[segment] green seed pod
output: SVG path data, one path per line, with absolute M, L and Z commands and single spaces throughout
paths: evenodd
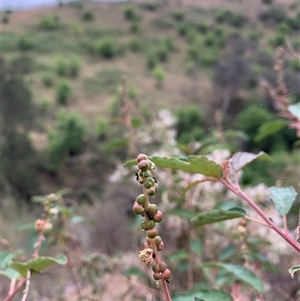
M 155 204 L 149 204 L 148 209 L 149 210 L 147 210 L 150 215 L 153 215 L 158 212 L 158 206 Z
M 146 221 L 142 221 L 141 223 L 141 227 L 145 232 L 147 229 L 147 222 Z
M 147 194 L 150 196 L 154 196 L 155 192 L 156 192 L 154 188 L 152 186 L 151 188 L 147 190 Z
M 151 239 L 147 237 L 146 236 L 146 241 L 150 246 L 151 242 Z
M 149 169 L 151 170 L 149 171 L 154 171 L 156 168 L 155 164 L 151 161 L 149 161 L 150 165 Z
M 164 262 L 160 262 L 159 265 L 159 269 L 162 273 L 163 272 L 167 269 L 167 264 Z
M 144 209 L 141 205 L 136 202 L 134 202 L 133 209 L 133 211 L 134 213 L 139 215 L 143 213 L 144 211 Z
M 155 181 L 153 177 L 149 177 L 147 180 L 152 183 L 152 187 L 155 183 Z
M 144 183 L 144 187 L 147 189 L 151 188 L 153 185 L 154 184 L 150 181 L 148 180 Z
M 141 177 L 144 178 L 149 178 L 151 176 L 151 172 L 147 171 L 142 171 L 140 174 Z
M 136 199 L 136 201 L 139 205 L 144 206 L 146 201 L 146 199 L 144 195 L 145 194 L 140 194 Z
M 160 272 L 160 270 L 159 265 L 155 264 L 152 268 L 153 272 L 156 273 Z
M 159 251 L 163 250 L 164 246 L 164 242 L 162 240 L 161 242 L 158 246 L 157 244 L 157 251 Z
M 161 273 L 153 273 L 153 279 L 156 280 L 160 280 L 162 277 Z
M 153 188 L 156 190 L 154 191 L 158 191 L 159 190 L 159 186 L 158 183 L 154 183 Z
M 148 230 L 147 233 L 147 237 L 153 239 L 157 236 L 157 229 L 153 228 L 155 229 Z
M 158 223 L 159 222 L 161 222 L 163 218 L 163 213 L 162 212 L 158 210 L 153 216 L 153 220 Z
M 166 269 L 162 274 L 162 278 L 165 280 L 169 280 L 171 277 L 171 271 L 168 269 Z
M 162 240 L 161 236 L 156 236 L 155 239 L 155 244 L 158 246 L 162 241 Z
M 155 226 L 155 222 L 152 220 L 148 220 L 147 223 L 147 229 L 149 230 L 154 228 Z
M 143 171 L 149 170 L 148 169 L 150 165 L 149 160 L 141 160 L 138 164 L 138 168 Z
M 136 159 L 137 163 L 141 162 L 143 160 L 148 160 L 148 156 L 144 154 L 139 154 Z

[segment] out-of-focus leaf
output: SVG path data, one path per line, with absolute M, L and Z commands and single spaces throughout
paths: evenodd
M 293 104 L 288 106 L 288 109 L 292 115 L 296 117 L 299 121 L 300 119 L 300 102 L 299 102 L 295 104 Z
M 201 299 L 197 297 L 196 298 L 195 296 L 194 301 L 206 301 L 203 299 Z
M 141 120 L 136 118 L 132 118 L 131 121 L 132 126 L 135 128 L 139 127 L 141 124 Z
M 8 265 L 9 261 L 10 261 L 15 257 L 15 253 L 8 251 L 4 251 L 0 252 L 0 269 L 5 269 Z
M 194 187 L 195 186 L 196 186 L 201 183 L 208 181 L 207 179 L 201 179 L 203 180 L 198 180 L 190 183 L 183 189 L 182 194 L 183 195 L 190 189 Z
M 300 265 L 295 265 L 293 266 L 288 270 L 291 275 L 292 280 L 293 279 L 295 274 L 299 274 L 300 272 Z
M 281 129 L 288 125 L 288 121 L 284 119 L 275 119 L 264 124 L 258 129 L 258 133 L 255 137 L 255 141 L 259 142 L 260 141 L 269 136 L 277 132 Z
M 205 300 L 206 301 L 232 301 L 232 299 L 230 295 L 222 291 L 213 289 L 209 290 L 203 290 L 205 289 L 202 290 L 189 292 L 183 293 L 185 294 L 180 294 L 173 297 L 172 298 L 173 301 L 190 301 L 196 298 Z
M 270 197 L 273 201 L 275 205 L 275 207 L 279 214 L 283 216 L 287 214 L 289 211 L 297 195 L 297 193 L 293 187 L 274 187 L 276 186 L 268 188 L 270 189 Z
M 200 254 L 202 250 L 203 246 L 200 240 L 191 240 L 189 244 L 190 245 L 190 249 L 196 254 Z
M 224 221 L 230 219 L 238 218 L 242 217 L 246 215 L 246 211 L 243 209 L 238 207 L 234 207 L 227 210 L 219 209 L 213 209 L 208 211 L 202 212 L 196 216 L 191 219 L 192 224 L 196 226 L 200 226 L 213 223 Z
M 87 217 L 74 215 L 74 217 L 73 215 L 70 219 L 70 223 L 74 224 L 85 223 L 83 222 L 93 223 L 93 220 L 92 220 L 88 218 Z
M 126 139 L 114 139 L 116 140 L 112 140 L 105 145 L 103 149 L 106 152 L 111 151 L 118 148 L 125 147 L 129 144 L 128 143 Z
M 254 160 L 258 158 L 263 159 L 268 159 L 269 161 L 269 157 L 266 153 L 262 152 L 256 154 L 245 152 L 237 152 L 232 156 L 231 161 L 233 169 L 237 172 L 245 166 L 252 162 Z
M 64 265 L 67 263 L 67 257 L 64 255 L 60 255 L 56 258 L 50 257 L 37 257 L 33 259 L 28 260 L 27 262 L 11 262 L 9 266 L 20 274 L 25 277 L 27 273 L 28 270 L 39 273 L 50 266 L 55 264 Z
M 145 278 L 145 273 L 140 270 L 140 269 L 136 267 L 132 267 L 130 268 L 125 270 L 121 272 L 122 275 L 126 277 L 137 276 L 141 279 Z
M 236 246 L 230 245 L 229 246 L 221 250 L 219 254 L 218 255 L 219 260 L 222 261 L 228 260 L 230 258 L 235 255 L 237 251 L 235 247 Z
M 237 279 L 246 283 L 251 286 L 256 290 L 260 292 L 263 292 L 263 284 L 262 280 L 251 271 L 243 267 L 236 266 L 232 264 L 228 264 L 217 262 L 210 262 L 202 265 L 202 266 L 207 267 L 211 267 L 224 269 L 228 272 L 234 275 Z
M 189 253 L 184 250 L 180 250 L 180 251 L 173 252 L 173 253 L 169 255 L 169 261 L 172 262 L 177 261 L 188 260 L 189 256 Z
M 171 211 L 170 210 L 169 214 L 178 216 L 184 218 L 190 219 L 196 215 L 192 212 L 184 209 L 175 209 Z
M 25 231 L 29 231 L 27 230 L 33 231 L 35 229 L 34 224 L 35 223 L 30 223 L 22 225 L 21 225 L 16 228 L 16 231 L 20 232 Z
M 221 178 L 223 174 L 223 170 L 221 166 L 214 162 L 203 156 L 188 156 L 187 161 L 178 158 L 172 157 L 157 157 L 153 156 L 148 158 L 154 162 L 157 167 L 164 168 L 169 168 L 177 170 L 181 170 L 193 173 L 199 173 L 208 176 L 216 178 Z
M 0 270 L 0 275 L 2 275 L 12 280 L 16 280 L 20 278 L 21 276 L 21 274 L 16 271 L 15 270 L 11 268 L 8 268 L 4 270 Z

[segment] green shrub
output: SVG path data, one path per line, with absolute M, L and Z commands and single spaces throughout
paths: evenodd
M 237 13 L 233 13 L 228 20 L 228 24 L 232 26 L 233 27 L 239 28 L 243 26 L 246 22 L 246 18 L 242 15 Z
M 262 38 L 263 34 L 261 31 L 253 30 L 251 31 L 250 32 L 248 36 L 249 39 L 253 41 L 258 41 Z
M 73 8 L 77 9 L 78 10 L 82 10 L 84 6 L 83 7 L 83 3 L 84 5 L 83 0 L 75 0 L 77 1 L 72 1 L 67 4 Z
M 71 113 L 63 111 L 59 111 L 57 121 L 57 129 L 50 131 L 48 135 L 49 139 L 48 155 L 49 157 L 49 167 L 51 171 L 57 171 L 59 167 L 67 157 L 75 155 L 79 153 L 83 146 L 84 138 L 86 130 L 85 125 L 81 117 L 75 113 Z
M 184 12 L 180 11 L 176 11 L 172 13 L 172 17 L 176 22 L 180 22 L 184 20 L 185 15 Z
M 66 80 L 62 80 L 57 84 L 56 89 L 56 99 L 59 105 L 66 105 L 69 98 L 72 94 L 72 87 L 70 83 Z
M 169 51 L 165 45 L 163 44 L 162 44 L 156 49 L 155 53 L 158 61 L 160 62 L 164 62 L 168 61 L 169 55 Z
M 160 6 L 161 5 L 157 2 L 150 2 L 148 3 L 143 3 L 139 6 L 142 8 L 149 11 L 156 11 Z
M 153 69 L 156 66 L 157 62 L 157 58 L 155 53 L 153 52 L 151 52 L 147 54 L 147 60 L 146 58 L 147 66 L 149 69 Z
M 94 13 L 90 10 L 86 10 L 84 11 L 83 11 L 81 15 L 81 19 L 86 22 L 89 22 L 94 20 Z
M 300 71 L 300 63 L 299 59 L 296 58 L 292 60 L 291 63 L 291 67 L 293 71 L 298 72 Z
M 124 11 L 124 13 L 123 14 L 125 19 L 129 21 L 134 21 L 138 19 L 138 15 L 135 9 L 131 7 L 127 7 Z
M 20 51 L 28 51 L 33 49 L 34 48 L 34 44 L 31 38 L 25 35 L 20 35 L 17 41 L 17 46 Z
M 9 23 L 9 16 L 6 14 L 5 13 L 2 17 L 1 21 L 4 25 L 5 24 Z
M 42 74 L 41 78 L 42 82 L 45 87 L 52 87 L 54 83 L 53 78 L 53 76 L 49 73 L 46 73 Z
M 133 22 L 130 27 L 129 30 L 130 32 L 136 34 L 140 32 L 140 28 L 138 22 Z
M 129 86 L 128 89 L 127 93 L 129 98 L 133 100 L 136 99 L 136 98 L 138 94 L 138 90 L 135 88 L 131 86 Z
M 62 76 L 69 77 L 73 78 L 78 76 L 81 66 L 78 58 L 74 56 L 61 56 L 56 59 L 54 68 L 57 75 Z
M 178 28 L 178 31 L 179 35 L 184 36 L 186 36 L 188 32 L 191 27 L 188 23 L 183 22 L 182 24 L 181 22 Z
M 186 144 L 194 140 L 200 140 L 203 132 L 202 128 L 204 119 L 199 106 L 193 105 L 188 105 L 181 109 L 176 112 L 177 122 L 176 126 L 177 132 L 177 138 L 180 143 L 184 143 Z
M 129 48 L 134 52 L 139 52 L 142 48 L 142 42 L 140 38 L 135 38 L 131 40 L 129 44 Z
M 292 17 L 287 19 L 287 23 L 290 29 L 293 30 L 298 31 L 300 28 L 300 13 L 299 13 L 294 17 Z
M 215 49 L 211 49 L 207 51 L 201 51 L 199 54 L 199 62 L 205 67 L 210 67 L 214 65 L 217 61 L 219 56 L 217 51 Z
M 166 77 L 165 71 L 160 67 L 155 67 L 155 68 L 152 73 L 152 74 L 156 81 L 156 86 L 157 88 L 161 88 Z
M 97 120 L 96 131 L 96 132 L 98 139 L 103 140 L 106 138 L 108 128 L 109 124 L 106 118 L 101 117 Z
M 70 28 L 71 32 L 75 35 L 80 36 L 83 34 L 83 30 L 82 26 L 78 23 L 77 22 L 73 22 L 70 26 Z
M 197 31 L 202 34 L 206 34 L 209 30 L 209 26 L 207 24 L 200 22 L 201 23 L 197 23 L 196 26 Z
M 210 47 L 215 45 L 216 44 L 216 40 L 214 34 L 212 33 L 210 33 L 206 35 L 203 41 L 205 46 L 206 46 Z
M 268 9 L 259 13 L 258 17 L 260 21 L 265 23 L 269 25 L 275 25 L 286 20 L 287 18 L 285 11 L 280 8 L 274 7 L 272 7 Z
M 290 28 L 287 22 L 280 22 L 282 23 L 278 24 L 277 28 L 277 32 L 280 34 L 286 35 L 286 34 L 290 32 Z
M 117 52 L 116 44 L 115 41 L 108 39 L 104 39 L 106 40 L 101 40 L 95 44 L 95 49 L 96 53 L 100 55 L 104 58 L 107 59 L 111 59 L 116 56 Z
M 39 23 L 39 28 L 43 29 L 44 30 L 56 30 L 58 29 L 60 25 L 60 21 L 58 16 L 57 15 L 53 15 L 51 16 L 46 16 L 41 19 Z
M 271 38 L 269 42 L 272 47 L 274 47 L 283 46 L 285 43 L 285 36 L 282 34 L 277 34 L 272 38 Z

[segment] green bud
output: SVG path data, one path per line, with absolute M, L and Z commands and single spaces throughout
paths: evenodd
M 158 273 L 160 270 L 159 265 L 155 264 L 152 268 L 152 269 L 154 273 Z
M 161 236 L 156 236 L 155 239 L 155 244 L 158 245 L 162 242 L 162 240 Z
M 159 269 L 162 273 L 163 272 L 167 269 L 167 264 L 164 262 L 160 262 L 159 265 Z
M 147 237 L 153 239 L 157 236 L 157 229 L 153 228 L 155 229 L 148 230 L 147 233 Z
M 145 194 L 140 194 L 136 199 L 136 201 L 139 205 L 144 206 L 146 201 L 146 199 L 144 195 Z
M 149 229 L 149 230 L 154 228 L 155 226 L 155 222 L 152 220 L 148 220 L 147 223 L 147 229 Z
M 149 210 L 147 210 L 150 215 L 153 215 L 158 212 L 158 206 L 155 204 L 149 204 L 148 209 Z
M 144 187 L 147 189 L 151 188 L 153 185 L 153 183 L 149 180 L 148 180 L 144 183 Z
M 135 201 L 133 207 L 133 211 L 135 214 L 139 214 L 139 215 L 143 213 L 144 212 L 144 208 L 139 204 L 136 202 Z
M 163 213 L 162 212 L 158 210 L 153 216 L 153 220 L 158 223 L 159 222 L 161 222 L 163 218 Z
M 138 168 L 143 171 L 146 171 L 149 167 L 150 165 L 149 160 L 141 160 L 138 164 Z
M 154 196 L 155 192 L 156 192 L 154 188 L 152 187 L 148 189 L 147 190 L 147 194 L 150 196 Z
M 146 231 L 147 229 L 147 222 L 146 221 L 142 221 L 141 224 L 141 228 Z
M 153 276 L 154 280 L 160 280 L 162 277 L 161 273 L 153 273 Z

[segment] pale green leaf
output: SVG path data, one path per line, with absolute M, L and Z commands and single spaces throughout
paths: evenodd
M 240 218 L 246 215 L 246 211 L 243 209 L 238 207 L 234 207 L 227 210 L 219 209 L 214 209 L 206 211 L 200 213 L 196 216 L 191 219 L 192 224 L 196 226 L 200 226 L 213 223 L 224 221 L 229 219 Z
M 232 166 L 233 170 L 237 172 L 245 166 L 252 162 L 254 160 L 258 158 L 265 159 L 269 159 L 268 155 L 266 153 L 262 152 L 256 154 L 245 152 L 237 152 L 232 156 L 231 161 Z
M 183 294 L 179 294 L 173 297 L 172 296 L 172 301 L 191 301 L 196 298 L 205 300 L 206 301 L 232 301 L 232 299 L 230 295 L 222 291 L 213 289 L 209 290 L 202 289 L 202 290 L 197 291 L 187 292 Z
M 279 214 L 283 216 L 287 214 L 289 211 L 297 195 L 297 193 L 293 187 L 278 187 L 274 186 L 269 188 L 270 190 L 270 197 L 273 201 L 275 205 L 275 207 Z
M 288 106 L 288 109 L 292 115 L 296 117 L 299 121 L 300 119 L 300 102 L 299 102 L 295 104 L 293 104 Z
M 9 266 L 13 269 L 15 270 L 23 276 L 26 276 L 28 270 L 38 273 L 42 271 L 50 266 L 55 264 L 64 265 L 67 263 L 67 257 L 64 255 L 60 255 L 56 258 L 50 257 L 39 257 L 32 259 L 31 259 L 26 262 L 11 262 Z
M 234 275 L 237 279 L 246 283 L 251 286 L 256 290 L 259 292 L 263 292 L 263 283 L 261 279 L 251 271 L 245 268 L 246 267 L 241 267 L 231 264 L 222 263 L 218 262 L 211 262 L 201 265 L 204 267 L 209 267 L 220 268 L 225 270 L 229 273 Z

